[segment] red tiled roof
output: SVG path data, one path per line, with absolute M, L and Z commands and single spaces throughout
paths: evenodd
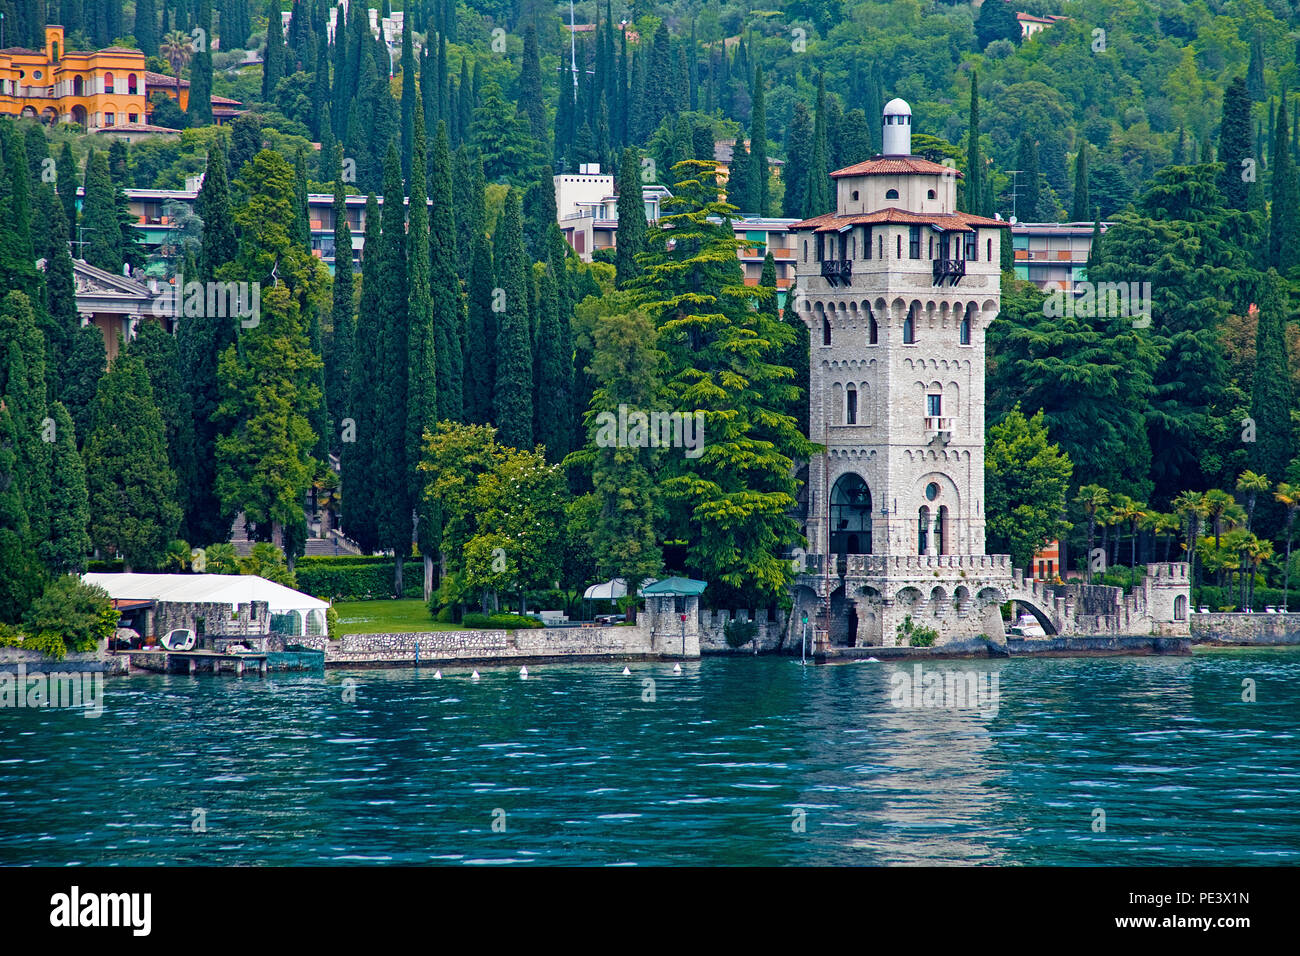
M 219 105 L 242 106 L 242 101 L 214 95 L 209 98 L 212 105 Z
M 150 71 L 145 71 L 145 81 L 146 85 L 165 86 L 175 88 L 177 81 L 175 77 Z M 188 79 L 180 78 L 180 86 L 184 88 L 190 85 Z
M 972 226 L 1009 228 L 1009 222 L 958 212 L 950 214 L 916 213 L 892 207 L 871 213 L 845 216 L 829 213 L 790 225 L 787 230 L 812 229 L 817 232 L 833 232 L 848 226 L 886 224 L 932 225 L 943 231 L 972 231 Z
M 940 174 L 952 173 L 959 177 L 963 175 L 952 167 L 945 166 L 917 156 L 897 157 L 887 157 L 877 156 L 872 159 L 839 169 L 830 174 L 832 178 L 851 176 L 893 175 L 912 173 Z

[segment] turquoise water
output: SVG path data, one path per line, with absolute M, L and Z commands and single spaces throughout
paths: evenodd
M 913 666 L 870 663 L 804 668 L 786 658 L 705 659 L 674 675 L 671 664 L 596 664 L 539 665 L 521 682 L 515 668 L 485 669 L 476 683 L 463 671 L 372 670 L 253 679 L 144 675 L 108 681 L 103 717 L 90 720 L 71 710 L 0 710 L 0 862 L 11 864 L 632 864 L 1272 864 L 1300 862 L 1300 649 L 1199 652 L 1191 658 L 1106 658 L 952 662 L 947 667 L 998 675 L 998 712 L 894 707 L 889 675 Z M 1257 702 L 1242 702 L 1242 681 L 1255 680 Z M 644 701 L 645 678 L 654 679 L 654 701 Z

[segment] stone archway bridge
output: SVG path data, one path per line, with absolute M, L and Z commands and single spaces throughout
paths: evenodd
M 987 635 L 1001 639 L 1005 630 L 999 607 L 1007 602 L 1033 615 L 1048 636 L 1188 635 L 1189 577 L 1186 563 L 1149 563 L 1143 584 L 1126 595 L 1121 587 L 1053 583 L 1026 578 L 1007 555 L 850 555 L 833 558 L 828 568 L 822 555 L 807 555 L 803 572 L 794 581 L 795 612 L 790 619 L 798 620 L 805 614 L 819 623 L 831 645 L 896 646 L 908 622 L 937 630 L 940 644 Z M 825 611 L 829 603 L 831 614 L 827 625 Z

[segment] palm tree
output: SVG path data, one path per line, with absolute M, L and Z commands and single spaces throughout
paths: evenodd
M 1156 536 L 1162 537 L 1164 541 L 1164 561 L 1169 562 L 1173 535 L 1181 530 L 1182 524 L 1180 517 L 1174 513 L 1165 513 L 1153 510 L 1148 513 L 1144 526 Z
M 1285 526 L 1286 542 L 1286 561 L 1284 567 L 1284 605 L 1289 611 L 1289 583 L 1290 563 L 1294 522 L 1297 514 L 1300 510 L 1300 486 L 1290 484 L 1282 481 L 1277 486 L 1274 492 L 1274 499 L 1286 508 L 1286 522 Z
M 1120 493 L 1112 494 L 1110 505 L 1103 513 L 1102 519 L 1106 524 L 1115 528 L 1112 545 L 1113 551 L 1110 562 L 1110 566 L 1119 566 L 1119 548 L 1121 536 L 1120 528 L 1127 519 L 1127 506 L 1133 502 L 1129 496 Z
M 1099 509 L 1106 505 L 1110 499 L 1110 492 L 1102 486 L 1095 484 L 1090 484 L 1079 487 L 1074 501 L 1081 506 L 1088 520 L 1087 545 L 1087 560 L 1085 566 L 1085 578 L 1087 583 L 1091 584 L 1092 576 L 1092 556 Z
M 1223 517 L 1228 508 L 1235 504 L 1233 497 L 1227 492 L 1216 488 L 1206 492 L 1204 498 L 1206 506 L 1206 515 L 1212 523 L 1216 549 L 1220 546 Z
M 1196 579 L 1196 547 L 1200 532 L 1201 521 L 1209 514 L 1204 492 L 1185 491 L 1172 501 L 1172 505 L 1177 513 L 1186 517 L 1188 524 L 1188 533 L 1186 549 L 1191 567 L 1191 579 L 1194 586 Z
M 1267 492 L 1270 488 L 1270 482 L 1266 476 L 1247 470 L 1242 472 L 1237 481 L 1236 486 L 1237 490 L 1247 492 L 1247 502 L 1246 509 L 1247 513 L 1246 530 L 1250 530 L 1258 492 Z
M 190 37 L 180 30 L 173 30 L 164 37 L 159 50 L 162 57 L 168 61 L 172 68 L 176 81 L 176 97 L 178 109 L 180 105 L 180 88 L 179 84 L 182 69 L 189 63 L 192 56 L 192 47 Z
M 1132 499 L 1127 499 L 1121 510 L 1122 519 L 1128 522 L 1131 538 L 1131 552 L 1130 571 L 1136 571 L 1136 549 L 1139 524 L 1147 517 L 1146 504 Z
M 1272 543 L 1251 534 L 1247 543 L 1246 552 L 1249 562 L 1250 573 L 1248 580 L 1248 589 L 1245 607 L 1250 608 L 1253 604 L 1253 595 L 1255 584 L 1255 577 L 1261 564 L 1273 557 L 1274 551 Z

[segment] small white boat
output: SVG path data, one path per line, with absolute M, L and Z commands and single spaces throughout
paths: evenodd
M 1014 624 L 1007 629 L 1007 635 L 1028 638 L 1038 638 L 1047 636 L 1045 631 L 1032 614 L 1024 613 L 1019 616 Z
M 172 651 L 189 651 L 194 649 L 197 640 L 196 633 L 189 629 L 173 629 L 162 638 L 160 643 L 164 649 Z

